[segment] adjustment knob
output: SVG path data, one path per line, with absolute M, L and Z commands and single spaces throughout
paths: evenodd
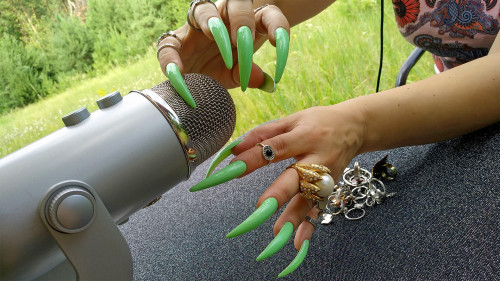
M 120 102 L 123 98 L 118 90 L 103 97 L 96 101 L 97 104 L 100 109 L 103 109 L 108 108 Z
M 77 186 L 69 186 L 56 190 L 49 200 L 46 211 L 46 217 L 48 222 L 55 230 L 66 233 L 76 233 L 84 230 L 91 224 L 95 217 L 95 206 L 96 202 L 94 197 L 86 190 Z
M 90 112 L 84 107 L 74 111 L 66 116 L 62 117 L 62 121 L 63 121 L 66 127 L 68 127 L 76 125 L 80 123 L 89 117 L 90 117 Z

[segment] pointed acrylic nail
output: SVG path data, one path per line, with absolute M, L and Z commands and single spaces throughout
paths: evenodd
M 240 86 L 242 91 L 245 91 L 247 89 L 250 78 L 251 71 L 252 67 L 253 53 L 253 43 L 252 34 L 250 28 L 246 26 L 241 26 L 237 32 L 237 48 L 239 68 L 240 80 Z
M 280 250 L 287 242 L 290 238 L 293 232 L 293 224 L 290 222 L 286 222 L 282 227 L 280 231 L 264 250 L 257 258 L 256 260 L 259 261 L 263 260 L 271 256 Z
M 203 180 L 194 186 L 189 190 L 192 192 L 199 191 L 205 189 L 215 186 L 241 176 L 246 170 L 247 168 L 246 164 L 242 161 L 236 161 L 223 168 L 209 177 Z
M 278 28 L 275 32 L 276 46 L 277 58 L 276 67 L 275 80 L 277 84 L 280 81 L 285 68 L 288 56 L 289 50 L 289 36 L 287 32 L 284 28 Z
M 276 84 L 274 80 L 270 75 L 265 72 L 264 71 L 265 80 L 263 84 L 259 87 L 259 89 L 269 93 L 273 93 L 274 92 L 276 88 Z
M 231 149 L 240 143 L 244 139 L 239 139 L 234 141 L 227 145 L 222 149 L 219 152 L 213 159 L 210 165 L 206 174 L 205 178 L 208 178 L 213 171 L 217 166 L 221 162 L 230 155 L 231 155 Z
M 270 217 L 274 214 L 278 207 L 278 203 L 276 199 L 272 197 L 270 197 L 263 202 L 248 218 L 226 235 L 226 238 L 232 238 L 238 236 L 254 229 L 258 227 Z
M 213 17 L 208 20 L 208 25 L 211 32 L 215 40 L 227 68 L 231 69 L 233 65 L 233 60 L 232 56 L 231 43 L 227 29 L 221 19 L 216 17 Z
M 179 70 L 178 66 L 174 63 L 169 63 L 166 67 L 166 71 L 168 79 L 169 79 L 172 85 L 180 96 L 184 99 L 185 102 L 193 108 L 196 108 L 196 104 L 183 78 Z
M 304 240 L 302 245 L 297 255 L 294 259 L 288 266 L 288 267 L 283 270 L 278 276 L 279 277 L 283 277 L 289 274 L 299 267 L 305 258 L 307 254 L 309 246 L 309 240 Z

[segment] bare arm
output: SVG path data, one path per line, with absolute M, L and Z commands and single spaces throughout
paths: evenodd
M 396 147 L 434 142 L 452 138 L 481 128 L 500 120 L 500 41 L 497 37 L 488 56 L 476 60 L 424 80 L 376 94 L 365 96 L 353 101 L 358 108 L 363 108 L 365 124 L 365 135 L 363 145 L 360 149 L 359 153 Z

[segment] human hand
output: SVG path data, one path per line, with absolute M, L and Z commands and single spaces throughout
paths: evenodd
M 191 2 L 186 23 L 180 28 L 172 32 L 165 33 L 159 38 L 158 47 L 158 59 L 162 69 L 169 79 L 176 90 L 193 108 L 197 107 L 182 78 L 181 73 L 202 73 L 210 76 L 217 80 L 227 89 L 234 88 L 240 86 L 244 92 L 248 87 L 259 88 L 269 92 L 275 91 L 275 83 L 280 81 L 287 61 L 289 45 L 289 23 L 279 8 L 273 5 L 268 5 L 254 9 L 250 0 L 221 0 L 216 3 L 206 0 L 196 0 Z M 258 49 L 267 39 L 277 48 L 277 59 L 275 81 L 258 66 L 252 62 L 254 50 Z
M 325 107 L 315 107 L 296 113 L 285 118 L 256 128 L 250 132 L 244 139 L 234 142 L 221 151 L 215 158 L 207 174 L 207 178 L 191 188 L 191 191 L 197 191 L 211 187 L 240 176 L 245 176 L 253 171 L 270 163 L 284 160 L 293 157 L 300 164 L 318 164 L 323 165 L 329 169 L 333 178 L 329 180 L 325 174 L 321 174 L 326 185 L 331 185 L 337 182 L 344 169 L 352 159 L 359 151 L 363 144 L 364 130 L 364 118 L 359 109 L 352 102 L 348 101 L 336 105 Z M 235 237 L 256 228 L 287 203 L 288 204 L 276 222 L 273 230 L 276 237 L 256 260 L 261 260 L 270 256 L 278 251 L 285 245 L 295 229 L 294 245 L 299 251 L 297 256 L 291 263 L 279 276 L 285 276 L 297 268 L 305 257 L 314 228 L 312 224 L 305 221 L 306 217 L 317 218 L 319 211 L 314 202 L 305 198 L 303 193 L 299 187 L 299 177 L 296 169 L 286 169 L 261 196 L 257 203 L 257 210 L 226 236 L 230 238 Z M 232 152 L 236 156 L 229 165 L 210 175 L 216 165 Z M 272 154 L 264 154 L 265 148 L 255 145 L 261 143 L 272 148 L 275 157 L 271 160 Z

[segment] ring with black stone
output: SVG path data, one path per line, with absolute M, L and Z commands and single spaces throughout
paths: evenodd
M 257 143 L 256 146 L 262 146 L 262 154 L 264 158 L 268 161 L 268 166 L 274 158 L 275 157 L 275 153 L 272 147 L 268 145 L 265 145 L 261 143 Z

